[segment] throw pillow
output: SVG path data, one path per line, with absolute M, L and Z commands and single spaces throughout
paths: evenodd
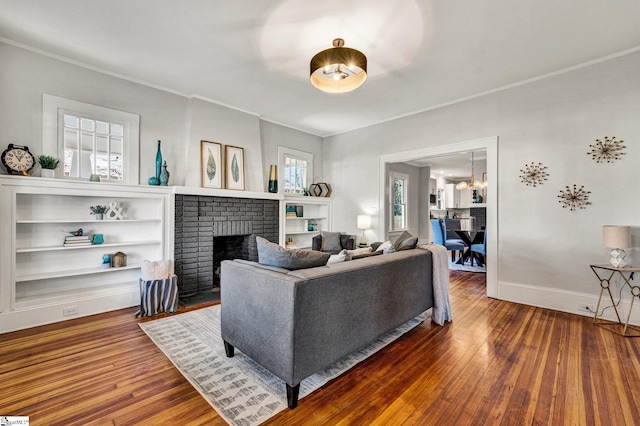
M 408 231 L 404 231 L 402 234 L 397 237 L 393 244 L 396 251 L 399 251 L 398 248 L 402 242 L 406 239 L 414 237 Z
M 334 255 L 331 255 L 327 263 L 327 265 L 335 263 L 345 262 L 347 255 L 347 250 L 345 249 Z
M 339 252 L 342 248 L 340 241 L 340 237 L 341 233 L 335 232 L 321 231 L 322 239 L 322 251 L 329 252 Z
M 347 250 L 346 253 L 346 259 L 344 259 L 348 261 L 351 260 L 356 256 L 358 256 L 366 254 L 373 252 L 372 251 L 371 247 L 364 247 L 366 248 L 361 248 L 353 250 Z
M 144 281 L 158 280 L 165 279 L 169 278 L 171 261 L 169 260 L 156 261 L 152 261 L 144 260 L 141 269 L 141 279 Z
M 380 245 L 377 249 L 376 251 L 379 252 L 381 252 L 385 254 L 389 253 L 393 253 L 395 250 L 393 245 L 390 241 L 386 241 Z
M 407 250 L 415 249 L 417 245 L 418 239 L 418 237 L 410 237 L 400 242 L 400 243 L 395 250 L 396 252 L 400 251 Z
M 261 237 L 256 237 L 258 256 L 258 261 L 260 264 L 284 268 L 290 270 L 303 269 L 326 265 L 331 254 L 309 250 L 295 249 L 286 249 Z

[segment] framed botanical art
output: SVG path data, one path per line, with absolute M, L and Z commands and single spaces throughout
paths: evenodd
M 245 175 L 244 152 L 243 148 L 226 145 L 225 147 L 226 169 L 226 188 L 234 190 L 245 190 Z
M 201 140 L 201 165 L 202 187 L 222 189 L 222 184 L 223 165 L 222 160 L 222 146 L 220 143 Z

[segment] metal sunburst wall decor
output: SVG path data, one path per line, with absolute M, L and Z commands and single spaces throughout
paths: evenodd
M 578 209 L 585 209 L 587 205 L 591 205 L 591 202 L 589 202 L 589 194 L 592 192 L 584 190 L 584 186 L 580 186 L 579 189 L 576 184 L 573 184 L 573 188 L 566 186 L 566 189 L 560 191 L 560 195 L 558 195 L 559 201 L 563 208 L 569 208 L 569 210 L 574 211 Z
M 597 139 L 595 144 L 590 144 L 591 151 L 587 154 L 592 156 L 592 159 L 598 163 L 604 163 L 602 162 L 612 163 L 615 161 L 620 159 L 626 153 L 622 150 L 627 147 L 623 145 L 624 141 L 622 140 L 616 140 L 615 136 L 611 138 L 605 136 L 604 141 Z
M 525 168 L 519 171 L 523 174 L 520 175 L 521 182 L 526 184 L 527 186 L 531 186 L 535 187 L 538 185 L 542 185 L 549 175 L 546 171 L 547 167 L 542 165 L 542 163 L 537 163 L 532 162 L 529 166 L 529 164 L 525 165 Z

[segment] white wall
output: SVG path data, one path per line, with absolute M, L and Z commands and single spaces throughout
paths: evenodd
M 149 177 L 155 175 L 155 154 L 158 140 L 162 140 L 162 152 L 171 173 L 171 184 L 184 175 L 185 142 L 188 128 L 188 99 L 180 96 L 93 71 L 12 46 L 0 42 L 0 140 L 2 150 L 9 143 L 27 145 L 36 157 L 43 153 L 42 132 L 42 97 L 44 93 L 140 115 L 140 183 L 145 185 Z
M 498 273 L 501 297 L 519 301 L 520 293 L 536 298 L 532 303 L 574 312 L 581 297 L 591 302 L 600 289 L 588 265 L 607 262 L 609 251 L 602 246 L 601 229 L 604 224 L 625 224 L 634 226 L 634 246 L 640 244 L 640 228 L 637 165 L 640 159 L 640 122 L 637 111 L 640 105 L 640 52 L 628 55 L 502 91 L 390 122 L 327 138 L 325 142 L 325 178 L 337 187 L 335 205 L 341 206 L 341 214 L 335 214 L 335 227 L 350 232 L 355 230 L 351 219 L 362 206 L 376 204 L 379 181 L 361 170 L 377 170 L 379 155 L 462 142 L 495 135 L 499 137 L 498 160 Z M 626 157 L 613 164 L 597 164 L 587 155 L 589 144 L 605 136 L 615 136 L 626 141 Z M 591 191 L 592 205 L 585 210 L 570 212 L 558 203 L 559 190 L 576 183 Z M 549 181 L 537 188 L 527 187 L 519 181 L 520 169 L 532 161 L 548 165 Z M 640 259 L 637 249 L 632 249 L 629 256 L 637 263 Z M 541 289 L 544 295 L 531 295 Z M 531 302 L 526 296 L 520 301 Z
M 140 115 L 140 184 L 145 185 L 155 173 L 156 140 L 162 140 L 162 153 L 171 174 L 169 184 L 200 187 L 200 139 L 208 140 L 244 148 L 246 172 L 246 191 L 266 191 L 268 165 L 276 162 L 278 144 L 314 153 L 314 181 L 322 181 L 322 142 L 321 138 L 271 123 L 263 123 L 257 116 L 196 98 L 191 98 L 126 80 L 85 68 L 0 42 L 0 141 L 2 150 L 9 143 L 27 145 L 36 156 L 43 152 L 42 133 L 42 97 L 43 93 L 124 111 Z
M 323 141 L 321 137 L 313 135 L 265 121 L 261 121 L 260 126 L 262 145 L 264 178 L 265 182 L 263 190 L 267 191 L 269 166 L 272 164 L 278 164 L 278 159 L 277 150 L 278 146 L 282 146 L 310 153 L 314 155 L 313 183 L 324 182 L 323 175 Z M 282 190 L 283 186 L 281 183 L 278 190 Z

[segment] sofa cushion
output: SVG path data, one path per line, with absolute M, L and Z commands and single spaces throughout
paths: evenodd
M 322 251 L 329 252 L 339 252 L 342 248 L 340 239 L 341 233 L 337 232 L 321 231 L 322 239 Z
M 309 250 L 293 249 L 286 249 L 261 237 L 256 237 L 258 256 L 258 260 L 260 264 L 278 267 L 292 270 L 309 268 L 326 265 L 327 262 L 331 254 Z

